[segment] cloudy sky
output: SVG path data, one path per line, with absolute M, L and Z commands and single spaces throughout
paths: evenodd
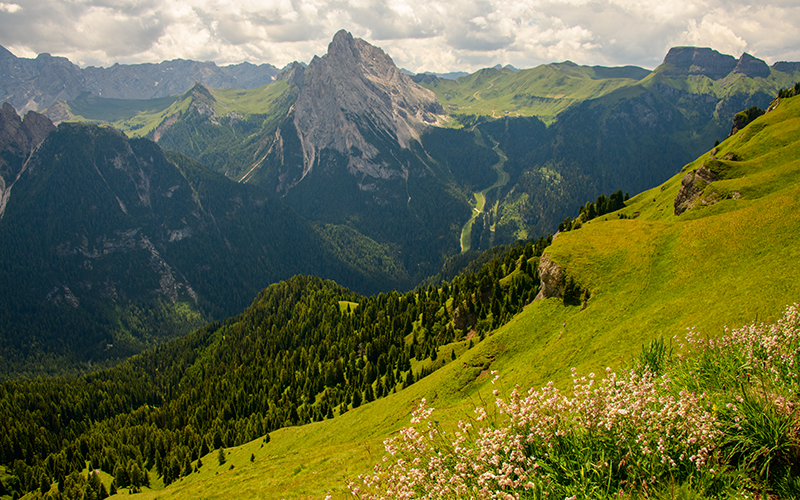
M 658 66 L 669 48 L 680 45 L 708 46 L 737 57 L 746 51 L 771 63 L 782 60 L 800 61 L 800 2 L 793 0 L 748 0 L 393 0 L 0 0 L 0 44 L 19 57 L 33 57 L 42 51 L 65 57 L 82 66 L 107 66 L 115 63 L 157 62 L 177 58 L 214 61 L 220 64 L 243 62 L 270 63 L 280 67 L 294 60 L 309 62 L 314 55 L 323 55 L 334 33 L 343 28 L 385 50 L 399 66 L 414 71 L 470 71 L 497 64 L 528 68 L 543 63 L 571 60 L 580 64 Z

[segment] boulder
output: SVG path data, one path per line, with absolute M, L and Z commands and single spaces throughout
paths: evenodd
M 540 289 L 534 301 L 546 298 L 556 297 L 560 298 L 563 297 L 565 285 L 565 272 L 561 267 L 550 259 L 549 255 L 545 254 L 540 258 L 538 271 L 540 280 Z

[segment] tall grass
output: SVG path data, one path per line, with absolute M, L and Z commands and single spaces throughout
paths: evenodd
M 349 485 L 352 492 L 361 498 L 496 498 L 681 498 L 776 496 L 795 499 L 800 493 L 797 469 L 800 464 L 797 411 L 800 350 L 800 314 L 793 304 L 778 322 L 768 325 L 754 323 L 727 332 L 718 339 L 701 338 L 693 329 L 679 343 L 680 351 L 674 358 L 662 340 L 652 342 L 630 369 L 618 373 L 608 368 L 604 377 L 580 376 L 573 370 L 573 393 L 564 395 L 552 384 L 522 392 L 518 388 L 505 398 L 495 391 L 495 404 L 476 407 L 473 418 L 460 421 L 455 429 L 441 429 L 434 417 L 434 411 L 423 398 L 412 418 L 411 425 L 385 442 L 386 457 L 369 473 Z

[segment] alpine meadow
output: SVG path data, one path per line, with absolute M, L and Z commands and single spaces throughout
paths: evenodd
M 20 58 L 0 48 L 0 325 L 0 499 L 100 499 L 122 494 L 145 500 L 257 498 L 552 499 L 800 499 L 800 244 L 800 62 L 766 63 L 744 52 L 738 59 L 709 48 L 673 47 L 657 68 L 584 66 L 567 61 L 523 69 L 497 66 L 468 74 L 414 74 L 400 69 L 383 49 L 342 30 L 308 63 L 221 66 L 184 60 L 83 68 L 61 57 Z

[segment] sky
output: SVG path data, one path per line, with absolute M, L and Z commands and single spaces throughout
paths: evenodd
M 82 67 L 164 61 L 179 58 L 215 62 L 220 65 L 244 62 L 268 63 L 281 67 L 293 61 L 310 62 L 314 55 L 323 56 L 333 35 L 342 28 L 389 53 L 397 66 L 416 72 L 473 71 L 485 67 L 510 64 L 521 69 L 568 60 L 579 64 L 612 66 L 635 65 L 651 69 L 660 64 L 670 47 L 687 45 L 709 47 L 738 58 L 744 51 L 769 62 L 800 60 L 800 0 L 762 0 L 758 2 L 733 0 L 271 0 L 0 0 L 0 44 L 17 56 L 29 58 L 43 52 L 66 57 Z

